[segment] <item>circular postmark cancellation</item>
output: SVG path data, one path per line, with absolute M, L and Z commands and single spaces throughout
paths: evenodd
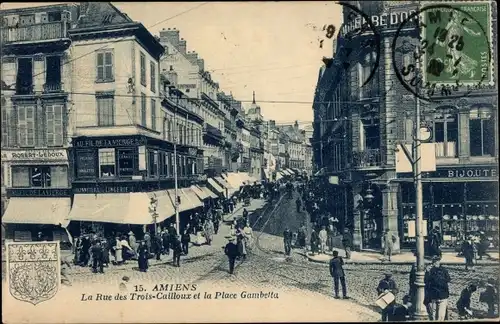
M 367 54 L 371 57 L 367 63 L 371 65 L 371 71 L 362 84 L 361 87 L 365 86 L 374 77 L 379 65 L 381 50 L 381 36 L 370 17 L 355 6 L 346 2 L 336 2 L 345 8 L 350 9 L 346 19 L 340 27 L 339 34 L 339 52 L 335 54 L 337 58 L 343 61 L 342 65 L 345 70 L 348 70 L 352 64 L 351 62 L 360 62 Z M 354 41 L 359 37 L 359 42 Z
M 472 91 L 492 88 L 494 84 L 491 44 L 491 4 L 487 2 L 452 2 L 445 4 L 425 4 L 401 23 L 393 39 L 392 50 L 392 63 L 397 78 L 406 89 L 421 100 L 431 101 L 451 95 L 468 96 Z M 418 20 L 418 28 L 408 31 L 408 22 Z

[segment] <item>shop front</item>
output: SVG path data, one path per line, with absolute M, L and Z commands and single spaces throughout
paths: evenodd
M 66 149 L 45 149 L 11 150 L 3 149 L 2 154 L 2 164 L 7 197 L 9 202 L 2 218 L 2 223 L 6 225 L 7 240 L 22 241 L 32 241 L 37 239 L 58 240 L 65 246 L 69 244 L 71 239 L 67 234 L 66 229 L 68 224 L 65 220 L 70 210 L 71 204 L 71 191 L 69 186 L 68 171 L 69 163 Z
M 498 179 L 497 166 L 469 166 L 438 168 L 436 172 L 423 173 L 423 210 L 425 235 L 432 229 L 437 227 L 442 235 L 443 243 L 443 248 L 455 249 L 468 235 L 475 235 L 482 231 L 490 240 L 490 248 L 498 249 Z M 407 182 L 401 182 L 400 187 L 400 225 L 402 242 L 407 246 L 415 245 L 415 196 L 413 183 Z

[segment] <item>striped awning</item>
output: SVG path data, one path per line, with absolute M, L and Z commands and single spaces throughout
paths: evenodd
M 224 194 L 225 190 L 212 178 L 208 178 L 208 182 L 211 187 L 219 194 L 225 195 Z
M 217 194 L 216 194 L 213 192 L 207 187 L 202 186 L 200 187 L 199 187 L 203 192 L 211 198 L 216 199 L 214 198 L 218 198 Z
M 199 187 L 195 185 L 193 185 L 190 187 L 201 200 L 206 200 L 204 199 L 210 198 L 210 195 L 208 194 Z

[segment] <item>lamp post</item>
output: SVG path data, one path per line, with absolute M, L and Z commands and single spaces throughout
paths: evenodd
M 176 100 L 174 112 L 174 121 L 172 129 L 173 135 L 173 157 L 174 177 L 175 197 L 174 206 L 175 210 L 176 230 L 178 236 L 180 233 L 180 224 L 179 209 L 179 205 L 180 199 L 178 195 L 178 181 L 177 158 L 177 130 L 178 132 L 177 125 L 177 108 L 179 104 L 179 94 L 176 94 Z M 175 88 L 174 86 L 170 86 L 169 93 L 170 97 L 173 92 L 174 92 Z
M 157 233 L 157 219 L 159 215 L 158 214 L 156 211 L 158 206 L 158 199 L 157 201 L 156 196 L 155 194 L 152 198 L 151 196 L 149 210 L 153 219 L 154 224 L 154 228 L 155 236 Z

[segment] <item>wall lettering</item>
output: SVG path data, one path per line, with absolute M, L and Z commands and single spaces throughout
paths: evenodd
M 10 197 L 67 197 L 71 196 L 71 189 L 30 189 L 18 189 L 20 188 L 13 189 L 7 188 L 7 195 Z
M 67 151 L 64 149 L 55 150 L 45 149 L 40 150 L 30 150 L 8 151 L 2 151 L 1 156 L 2 161 L 16 161 L 35 160 L 39 159 L 40 160 L 52 160 L 56 161 L 67 160 Z
M 74 141 L 74 146 L 80 148 L 85 148 L 83 147 L 91 148 L 95 147 L 99 148 L 104 147 L 110 147 L 127 146 L 131 147 L 138 146 L 146 144 L 146 139 L 142 138 L 138 138 L 127 138 L 105 139 L 90 139 L 78 140 Z

